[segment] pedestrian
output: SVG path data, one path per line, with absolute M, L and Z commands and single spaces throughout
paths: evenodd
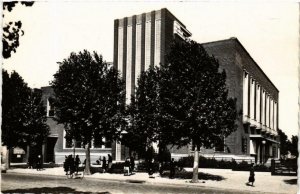
M 68 158 L 65 154 L 65 160 L 63 165 L 64 169 L 64 170 L 67 176 L 69 164 L 68 162 Z
M 251 186 L 253 186 L 255 179 L 254 164 L 255 163 L 252 163 L 250 169 L 250 175 L 248 181 L 247 185 L 248 184 L 249 186 L 251 182 Z
M 130 157 L 130 171 L 132 175 L 134 170 L 135 164 L 135 154 L 134 152 L 133 156 Z
M 43 170 L 42 169 L 42 156 L 39 154 L 37 157 L 36 165 L 37 171 Z
M 150 159 L 148 162 L 148 172 L 149 178 L 156 178 L 153 176 L 154 170 L 154 159 Z
M 75 162 L 75 170 L 78 175 L 79 165 L 80 163 L 81 165 L 81 163 L 80 159 L 78 155 L 76 155 Z
M 29 154 L 28 161 L 28 168 L 31 169 L 33 168 L 33 158 L 32 154 Z
M 108 172 L 111 172 L 112 168 L 111 170 L 112 166 L 112 157 L 109 153 L 108 155 Z
M 130 174 L 130 163 L 129 158 L 126 158 L 124 165 L 124 176 L 127 176 L 125 175 L 129 176 Z
M 170 162 L 170 174 L 169 178 L 172 179 L 174 178 L 175 172 L 175 167 L 174 158 L 172 158 Z
M 102 165 L 103 172 L 106 172 L 106 167 L 107 169 L 106 162 L 106 158 L 104 157 L 103 156 Z

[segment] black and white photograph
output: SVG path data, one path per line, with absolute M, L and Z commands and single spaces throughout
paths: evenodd
M 49 193 L 152 194 L 205 193 L 238 194 L 254 193 L 287 194 L 299 193 L 298 179 L 299 85 L 300 4 L 296 1 L 273 0 L 269 1 L 215 0 L 116 0 L 112 1 L 82 0 L 9 1 L 3 0 L 2 5 L 2 52 L 1 133 L 1 193 Z

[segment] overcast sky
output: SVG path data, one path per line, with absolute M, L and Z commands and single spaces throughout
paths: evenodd
M 53 74 L 58 70 L 58 62 L 69 56 L 71 52 L 77 52 L 86 49 L 90 51 L 96 51 L 103 56 L 106 61 L 113 61 L 113 24 L 115 19 L 151 11 L 163 8 L 167 8 L 183 23 L 192 34 L 192 39 L 200 43 L 237 37 L 256 62 L 279 90 L 279 127 L 289 136 L 298 134 L 298 73 L 298 56 L 299 50 L 298 46 L 299 26 L 299 5 L 295 3 L 258 3 L 245 3 L 236 1 L 228 3 L 220 2 L 170 2 L 155 1 L 144 3 L 136 1 L 126 2 L 101 2 L 91 1 L 87 2 L 73 1 L 56 2 L 36 2 L 32 7 L 18 6 L 10 13 L 5 14 L 4 23 L 13 20 L 21 20 L 25 35 L 20 38 L 20 46 L 11 58 L 3 61 L 3 68 L 9 71 L 16 70 L 24 79 L 30 87 L 36 87 L 47 86 L 53 78 Z

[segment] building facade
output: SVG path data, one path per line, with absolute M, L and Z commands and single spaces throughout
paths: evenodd
M 225 139 L 225 146 L 227 149 L 217 153 L 222 156 L 234 154 L 233 158 L 239 156 L 243 158 L 248 157 L 257 163 L 263 163 L 270 162 L 270 158 L 279 158 L 279 144 L 277 130 L 278 132 L 278 120 L 279 116 L 278 111 L 279 95 L 279 91 L 258 65 L 239 41 L 235 38 L 230 38 L 230 39 L 206 43 L 202 44 L 208 54 L 215 57 L 219 62 L 221 71 L 223 68 L 226 72 L 226 84 L 229 92 L 229 96 L 237 99 L 237 105 L 238 117 L 237 122 L 238 130 Z
M 279 149 L 277 137 L 278 121 L 278 90 L 252 58 L 243 46 L 236 38 L 226 40 L 206 43 L 202 44 L 205 50 L 219 61 L 220 65 L 220 70 L 225 69 L 227 76 L 226 82 L 229 92 L 229 96 L 237 99 L 237 107 L 239 116 L 236 122 L 239 128 L 224 140 L 224 144 L 213 149 L 201 149 L 201 154 L 207 157 L 214 157 L 231 160 L 232 159 L 251 160 L 252 162 L 263 163 L 267 162 L 269 158 L 279 158 Z M 159 10 L 114 20 L 114 67 L 119 70 L 126 82 L 126 101 L 130 104 L 130 98 L 134 93 L 138 78 L 141 72 L 149 68 L 150 66 L 163 64 L 170 45 L 175 39 L 184 39 L 190 37 L 191 33 L 186 29 L 185 25 L 166 9 Z M 192 152 L 190 145 L 180 149 L 170 148 L 173 157 L 182 157 L 193 153 Z
M 151 66 L 163 64 L 165 61 L 165 55 L 168 51 L 170 45 L 174 39 L 184 39 L 192 35 L 186 28 L 174 15 L 164 8 L 163 9 L 129 17 L 125 17 L 121 19 L 116 19 L 114 22 L 114 60 L 113 58 L 114 67 L 119 70 L 123 78 L 125 78 L 126 84 L 126 101 L 129 105 L 131 95 L 134 95 L 135 89 L 139 75 L 143 71 L 147 69 Z
M 235 38 L 226 39 L 226 40 L 204 43 L 202 45 L 208 54 L 215 57 L 219 61 L 220 67 L 220 71 L 225 70 L 227 78 L 226 83 L 229 93 L 229 97 L 236 98 L 238 117 L 236 121 L 237 126 L 237 130 L 224 139 L 224 144 L 211 149 L 207 149 L 201 148 L 200 154 L 206 157 L 211 157 L 228 160 L 234 159 L 239 160 L 250 160 L 257 163 L 266 163 L 272 158 L 279 158 L 279 147 L 277 134 L 279 113 L 278 109 L 279 97 L 278 99 L 279 91 L 262 70 L 239 41 Z M 126 83 L 126 102 L 130 104 L 130 97 L 135 94 L 135 89 L 138 78 L 142 71 L 146 70 L 151 66 L 163 64 L 170 45 L 176 39 L 182 40 L 191 36 L 191 34 L 186 28 L 184 24 L 177 19 L 174 15 L 164 8 L 159 10 L 114 20 L 114 55 L 113 64 L 115 68 L 119 70 Z M 55 122 L 54 117 L 54 109 L 51 104 L 54 94 L 51 87 L 42 87 L 43 95 L 43 102 L 47 110 L 47 122 L 51 129 L 51 133 L 42 149 L 45 162 L 50 162 L 62 163 L 66 154 L 78 154 L 83 160 L 85 157 L 85 153 L 79 141 L 72 144 L 65 139 L 64 126 Z M 129 155 L 129 151 L 125 146 L 115 142 L 106 142 L 100 146 L 95 139 L 92 143 L 91 154 L 91 161 L 94 162 L 101 156 L 112 155 L 115 161 L 120 161 Z M 173 158 L 186 156 L 192 154 L 191 146 L 187 146 L 180 149 L 170 148 L 171 153 Z

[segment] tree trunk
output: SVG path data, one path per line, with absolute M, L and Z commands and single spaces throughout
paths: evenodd
M 198 175 L 199 159 L 199 153 L 198 146 L 195 146 L 194 154 L 194 158 L 193 173 L 193 177 L 191 181 L 193 183 L 197 183 L 198 181 Z
M 10 147 L 9 149 L 7 145 L 6 147 L 6 154 L 5 158 L 6 156 L 5 160 L 6 164 L 5 165 L 6 169 L 9 169 L 10 167 L 10 161 L 11 163 L 10 158 L 10 157 L 12 149 Z
M 85 147 L 86 158 L 85 169 L 85 174 L 87 175 L 91 175 L 90 164 L 90 143 L 87 143 Z

